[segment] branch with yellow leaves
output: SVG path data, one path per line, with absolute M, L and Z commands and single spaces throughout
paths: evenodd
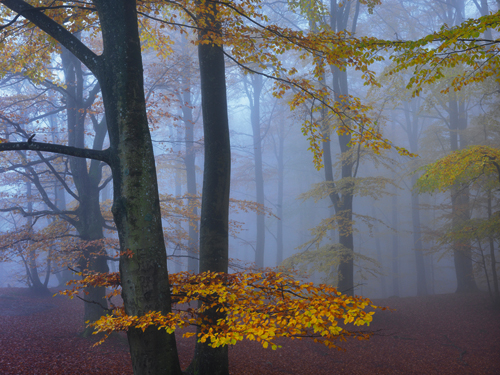
M 275 339 L 279 337 L 288 337 L 294 339 L 310 338 L 331 348 L 339 348 L 334 342 L 338 340 L 345 341 L 347 337 L 355 337 L 361 340 L 367 339 L 371 336 L 371 332 L 348 328 L 347 325 L 361 326 L 370 324 L 374 311 L 366 311 L 367 308 L 384 309 L 373 305 L 369 299 L 344 295 L 331 286 L 325 285 L 316 286 L 311 283 L 303 283 L 294 279 L 291 275 L 279 272 L 270 271 L 262 273 L 245 273 L 241 272 L 230 274 L 209 272 L 197 274 L 182 272 L 169 275 L 174 312 L 167 314 L 155 311 L 148 312 L 141 316 L 128 316 L 121 307 L 115 308 L 112 313 L 91 324 L 96 333 L 103 332 L 107 335 L 114 331 L 125 330 L 132 328 L 145 329 L 151 325 L 170 333 L 178 329 L 193 325 L 200 327 L 198 338 L 201 342 L 207 342 L 214 347 L 234 344 L 244 339 L 255 340 L 262 343 L 263 347 L 278 348 Z M 120 284 L 119 273 L 105 274 L 82 274 L 83 280 L 72 280 L 73 290 L 60 292 L 70 296 L 78 295 L 79 290 L 89 286 L 106 286 L 116 289 L 110 295 L 116 295 Z M 225 311 L 225 319 L 210 323 L 204 319 L 204 314 L 213 307 Z M 189 308 L 189 303 L 203 299 L 204 304 L 198 308 Z M 184 336 L 192 336 L 196 333 L 185 333 Z

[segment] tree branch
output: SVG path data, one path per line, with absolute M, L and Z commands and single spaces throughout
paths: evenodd
M 105 150 L 97 150 L 85 149 L 61 145 L 36 142 L 8 142 L 0 144 L 0 151 L 37 151 L 54 153 L 103 161 L 110 165 L 109 149 Z
M 44 161 L 47 166 L 51 171 L 55 177 L 61 184 L 66 191 L 78 201 L 80 201 L 79 197 L 74 193 L 66 183 L 65 181 L 55 169 L 49 161 L 49 160 L 45 158 L 41 152 L 37 151 L 38 157 L 39 155 L 40 160 Z

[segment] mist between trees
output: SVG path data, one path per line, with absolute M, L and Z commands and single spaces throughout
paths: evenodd
M 85 303 L 85 321 L 95 322 L 114 307 L 106 301 L 106 286 L 119 287 L 127 316 L 141 316 L 151 311 L 170 312 L 176 297 L 170 297 L 169 273 L 252 273 L 296 270 L 301 281 L 329 284 L 345 295 L 378 298 L 487 291 L 495 304 L 500 303 L 498 283 L 500 136 L 498 105 L 498 3 L 491 1 L 297 1 L 173 2 L 102 0 L 83 2 L 1 0 L 0 79 L 0 182 L 0 287 L 23 286 L 43 295 L 82 275 L 119 272 L 119 280 L 82 283 Z M 135 373 L 180 373 L 173 336 L 150 326 L 138 327 L 127 331 Z M 208 345 L 210 341 L 198 343 L 190 372 L 211 374 L 227 373 L 227 346 Z M 228 314 L 207 302 L 197 324 L 225 319 Z M 151 366 L 167 349 L 169 354 Z

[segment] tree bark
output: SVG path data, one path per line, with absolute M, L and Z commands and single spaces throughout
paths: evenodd
M 159 311 L 167 315 L 171 310 L 171 301 L 158 191 L 156 170 L 153 149 L 148 125 L 144 95 L 143 70 L 135 0 L 94 0 L 99 16 L 103 38 L 103 57 L 98 78 L 101 84 L 110 140 L 111 158 L 111 167 L 113 175 L 114 199 L 112 210 L 118 231 L 121 250 L 132 250 L 133 257 L 120 256 L 120 272 L 125 312 L 129 315 L 142 315 L 150 311 Z M 140 329 L 130 329 L 127 333 L 135 374 L 181 374 L 174 335 L 150 326 L 144 332 Z
M 494 239 L 491 235 L 488 239 L 490 254 L 490 258 L 494 291 L 493 303 L 500 306 L 500 294 L 499 285 L 496 267 L 497 263 L 495 253 Z M 492 191 L 488 190 L 487 204 L 487 208 L 488 220 L 491 220 L 492 214 Z
M 230 143 L 228 121 L 224 58 L 223 45 L 211 44 L 198 44 L 198 52 L 200 71 L 205 154 L 204 163 L 200 232 L 200 272 L 228 272 L 228 225 L 230 182 Z M 213 348 L 206 343 L 197 342 L 193 361 L 187 371 L 196 375 L 228 375 L 228 346 Z M 208 8 L 205 13 L 197 15 L 207 27 L 199 31 L 199 38 L 205 38 L 209 29 L 216 34 L 221 34 L 221 26 L 217 19 L 217 3 L 204 3 Z M 204 317 L 207 322 L 225 318 L 224 312 L 217 312 L 215 308 L 211 308 Z
M 384 270 L 384 266 L 383 265 L 384 261 L 383 259 L 381 245 L 379 228 L 376 224 L 374 228 L 375 244 L 376 252 L 377 256 L 377 260 L 380 264 L 381 265 L 382 273 L 379 277 L 380 277 L 380 284 L 382 295 L 381 299 L 382 298 L 386 298 L 387 296 L 386 280 L 386 276 L 387 275 L 383 274 Z M 375 220 L 376 218 L 376 212 L 375 205 L 372 205 L 372 216 Z
M 40 277 L 38 273 L 37 258 L 36 250 L 30 249 L 28 256 L 28 263 L 29 267 L 27 269 L 28 273 L 27 277 L 31 283 L 30 287 L 35 294 L 40 295 L 49 295 L 50 293 L 46 285 L 40 281 Z M 31 181 L 26 181 L 26 187 L 28 202 L 28 207 L 27 212 L 31 214 L 33 210 L 32 193 L 32 188 Z M 28 216 L 28 224 L 29 230 L 31 233 L 32 229 L 33 221 L 31 216 Z

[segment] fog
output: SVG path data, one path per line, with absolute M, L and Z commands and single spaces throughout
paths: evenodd
M 449 70 L 445 79 L 426 86 L 418 97 L 405 87 L 412 75 L 411 71 L 400 71 L 391 76 L 383 74 L 391 68 L 390 59 L 372 64 L 381 86 L 366 86 L 361 72 L 351 68 L 335 71 L 325 70 L 323 79 L 331 91 L 344 78 L 342 89 L 371 107 L 368 113 L 374 120 L 375 128 L 392 144 L 414 153 L 415 157 L 401 156 L 393 149 L 378 151 L 357 145 L 341 150 L 337 130 L 341 121 L 330 113 L 322 117 L 309 99 L 291 111 L 292 91 L 277 99 L 271 67 L 267 70 L 250 64 L 253 74 L 227 58 L 227 84 L 232 153 L 230 227 L 230 256 L 233 270 L 283 267 L 292 264 L 303 271 L 303 280 L 336 285 L 343 278 L 341 266 L 344 261 L 336 246 L 352 234 L 354 293 L 373 298 L 451 293 L 461 289 L 457 277 L 467 279 L 464 291 L 473 285 L 484 291 L 492 288 L 490 244 L 493 253 L 498 253 L 498 231 L 487 237 L 453 239 L 458 212 L 465 212 L 464 220 L 487 219 L 487 208 L 498 213 L 498 188 L 491 188 L 494 175 L 463 183 L 466 199 L 452 204 L 450 191 L 419 193 L 413 185 L 424 172 L 421 168 L 454 151 L 475 145 L 498 146 L 498 88 L 493 76 L 465 87 L 459 92 L 441 92 L 459 72 Z M 203 176 L 203 140 L 200 91 L 195 47 L 189 41 L 194 37 L 172 32 L 173 54 L 160 57 L 152 48 L 144 51 L 145 85 L 160 188 L 165 203 L 163 220 L 170 272 L 196 270 L 198 217 Z M 35 153 L 2 153 L 1 228 L 3 243 L 0 267 L 0 286 L 32 287 L 47 278 L 47 287 L 60 286 L 69 276 L 60 276 L 69 268 L 78 268 L 78 256 L 73 253 L 80 234 L 77 229 L 57 223 L 73 216 L 67 212 L 78 208 L 78 192 L 69 158 L 54 159 L 52 168 L 44 164 Z M 71 142 L 65 95 L 7 70 L 2 77 L 0 103 L 2 132 L 9 141 L 19 141 L 29 134 L 36 134 L 37 140 L 51 142 Z M 441 27 L 444 19 L 450 26 L 481 13 L 476 2 L 464 1 L 446 5 L 426 2 L 386 1 L 372 12 L 363 4 L 355 17 L 354 6 L 345 20 L 356 35 L 405 40 L 415 39 Z M 104 166 L 100 194 L 105 223 L 106 250 L 110 259 L 118 253 L 117 240 L 109 210 L 113 192 L 109 169 Z M 320 155 L 321 167 L 316 168 L 310 142 L 303 133 L 308 119 L 323 123 L 322 133 L 330 149 L 331 164 L 325 162 L 326 152 Z M 309 24 L 305 16 L 270 3 L 263 8 L 271 20 L 283 26 L 307 29 Z M 91 149 L 96 139 L 96 124 L 103 119 L 100 97 L 98 93 L 91 114 L 84 120 L 85 134 L 82 144 Z M 309 72 L 314 61 L 298 59 L 297 54 L 291 53 L 282 57 L 283 66 L 296 66 L 298 74 L 313 80 Z M 51 78 L 71 84 L 64 58 L 54 52 L 48 64 L 57 72 Z M 95 79 L 85 70 L 83 94 L 87 96 L 94 87 Z M 457 257 L 469 258 L 468 268 L 456 271 Z M 352 197 L 352 209 L 343 205 L 343 197 Z M 117 271 L 117 260 L 108 260 L 108 268 Z M 19 167 L 20 160 L 34 162 L 32 167 Z M 341 206 L 335 208 L 332 200 L 335 193 Z M 338 216 L 347 211 L 352 215 L 342 221 Z M 16 95 L 31 98 L 25 102 L 15 100 Z M 309 254 L 308 262 L 301 261 L 299 254 Z M 194 159 L 194 164 L 188 165 L 188 156 Z M 263 78 L 254 72 L 266 73 Z

